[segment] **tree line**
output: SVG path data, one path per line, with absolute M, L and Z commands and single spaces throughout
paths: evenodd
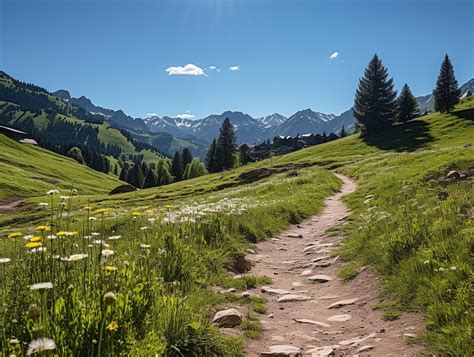
M 393 78 L 389 78 L 387 69 L 383 65 L 379 57 L 375 53 L 364 72 L 364 76 L 360 79 L 358 87 L 356 91 L 353 111 L 354 115 L 357 120 L 357 126 L 363 136 L 387 130 L 394 123 L 404 123 L 420 115 L 419 109 L 416 100 L 407 84 L 404 85 L 398 98 L 394 86 Z M 460 100 L 461 93 L 455 76 L 453 67 L 448 55 L 446 54 L 441 66 L 440 71 L 433 93 L 435 110 L 449 113 Z

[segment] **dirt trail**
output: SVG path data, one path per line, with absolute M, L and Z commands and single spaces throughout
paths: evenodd
M 17 197 L 7 197 L 9 198 L 1 199 L 0 202 L 0 213 L 5 213 L 9 211 L 13 210 L 19 207 L 24 203 L 24 199 Z
M 338 175 L 344 181 L 340 192 L 326 199 L 324 212 L 304 221 L 275 238 L 258 244 L 255 253 L 248 256 L 255 264 L 251 273 L 257 275 L 266 275 L 272 277 L 273 283 L 269 286 L 250 292 L 265 295 L 268 299 L 268 313 L 260 318 L 264 329 L 264 337 L 258 340 L 248 340 L 246 351 L 248 356 L 266 355 L 271 356 L 338 356 L 342 355 L 377 356 L 415 356 L 420 352 L 420 346 L 406 343 L 420 332 L 422 325 L 422 318 L 419 314 L 405 313 L 395 321 L 382 321 L 383 311 L 371 309 L 380 301 L 380 282 L 378 277 L 368 269 L 363 270 L 352 282 L 342 283 L 337 277 L 337 273 L 345 263 L 330 254 L 341 241 L 342 235 L 332 236 L 324 234 L 328 229 L 342 223 L 349 212 L 341 197 L 354 191 L 357 185 L 346 176 Z M 327 308 L 332 304 L 348 299 L 346 306 Z

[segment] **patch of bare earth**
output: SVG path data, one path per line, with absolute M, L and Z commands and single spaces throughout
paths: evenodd
M 0 213 L 6 213 L 13 210 L 18 208 L 23 205 L 24 201 L 24 199 L 17 197 L 10 197 L 0 200 Z
M 341 197 L 354 191 L 356 187 L 355 183 L 346 177 L 339 175 L 344 183 L 340 192 L 326 199 L 324 211 L 291 228 L 279 236 L 258 245 L 254 253 L 248 256 L 255 263 L 250 274 L 270 276 L 274 281 L 270 286 L 253 290 L 251 293 L 265 295 L 268 299 L 268 313 L 260 317 L 264 330 L 264 337 L 258 340 L 247 339 L 246 352 L 248 356 L 412 356 L 420 354 L 421 347 L 408 342 L 422 330 L 423 322 L 421 315 L 412 313 L 403 313 L 399 319 L 392 321 L 382 320 L 383 311 L 373 309 L 380 301 L 380 279 L 370 269 L 366 269 L 350 282 L 344 283 L 337 278 L 337 272 L 346 264 L 330 254 L 340 244 L 343 237 L 339 235 L 330 237 L 324 233 L 329 229 L 342 223 L 349 212 Z

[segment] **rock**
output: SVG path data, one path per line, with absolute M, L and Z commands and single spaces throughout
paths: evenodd
M 285 295 L 290 294 L 290 291 L 283 289 L 276 288 L 272 288 L 267 286 L 265 286 L 261 288 L 261 292 L 264 293 L 279 295 Z
M 406 339 L 410 339 L 418 337 L 415 335 L 417 334 L 408 333 L 404 333 L 403 336 Z
M 322 268 L 327 267 L 331 265 L 331 262 L 327 261 L 319 261 L 321 262 L 313 263 L 313 267 L 316 268 L 316 267 L 320 267 Z
M 324 357 L 335 356 L 335 349 L 331 346 L 321 346 L 323 347 L 318 347 L 305 351 L 305 355 L 309 355 L 312 357 Z
M 357 337 L 347 340 L 341 341 L 340 340 L 339 345 L 344 346 L 356 346 L 368 339 L 375 337 L 376 335 L 377 334 L 373 333 L 369 335 L 364 337 Z
M 243 255 L 239 255 L 230 259 L 230 260 L 226 262 L 225 267 L 229 270 L 235 273 L 241 274 L 249 271 L 252 267 L 252 263 Z
M 137 188 L 127 184 L 123 185 L 118 186 L 109 192 L 109 195 L 121 194 L 122 193 L 133 192 L 137 190 Z
M 248 247 L 247 252 L 251 254 L 256 254 L 256 251 L 254 249 L 249 248 Z
M 445 200 L 449 197 L 449 193 L 447 192 L 446 192 L 442 191 L 444 192 L 439 192 L 437 196 L 438 199 L 441 200 Z
M 303 236 L 299 234 L 288 234 L 287 237 L 292 238 L 303 238 Z
M 317 262 L 331 258 L 329 255 L 324 255 L 326 256 L 320 256 L 316 258 L 315 258 L 311 261 L 315 263 Z
M 300 275 L 303 276 L 310 275 L 312 273 L 312 269 L 306 269 L 308 270 L 304 270 L 303 273 L 302 271 Z
M 274 357 L 287 357 L 285 356 L 294 357 L 301 356 L 301 354 L 302 350 L 299 348 L 294 346 L 288 345 L 275 345 L 269 347 L 269 351 L 267 352 L 263 352 L 259 355 L 261 356 Z
M 325 323 L 313 320 L 307 319 L 295 319 L 294 318 L 295 322 L 307 324 L 315 325 L 323 327 L 325 327 L 329 328 L 330 326 L 330 325 Z
M 365 352 L 373 349 L 375 347 L 372 345 L 367 345 L 363 346 L 357 350 L 357 353 Z
M 351 315 L 345 314 L 341 314 L 343 315 L 334 315 L 327 318 L 327 321 L 342 322 L 347 321 L 351 319 Z
M 303 286 L 303 283 L 301 282 L 292 282 L 292 286 L 295 287 L 299 287 Z
M 474 177 L 474 168 L 472 168 L 465 172 L 466 177 Z
M 457 171 L 453 170 L 449 172 L 448 173 L 446 176 L 447 179 L 452 179 L 457 180 L 455 179 L 460 179 L 460 173 Z
M 234 308 L 229 308 L 231 309 L 222 310 L 217 312 L 214 317 L 212 322 L 220 327 L 234 327 L 240 325 L 242 322 L 242 316 L 240 312 Z
M 311 299 L 310 297 L 304 295 L 292 294 L 287 294 L 282 296 L 276 301 L 280 302 L 284 302 L 301 301 L 305 301 Z
M 312 282 L 324 283 L 328 282 L 332 280 L 332 278 L 326 275 L 318 274 L 307 278 L 307 280 L 314 281 Z
M 251 293 L 247 291 L 245 291 L 241 293 L 240 296 L 243 297 L 250 297 L 251 295 Z
M 234 288 L 230 288 L 224 291 L 227 293 L 232 293 L 236 292 L 236 289 Z
M 349 305 L 353 304 L 359 300 L 358 298 L 353 298 L 355 299 L 351 299 L 341 300 L 331 304 L 331 305 L 328 306 L 328 309 L 336 308 L 340 308 L 340 307 Z

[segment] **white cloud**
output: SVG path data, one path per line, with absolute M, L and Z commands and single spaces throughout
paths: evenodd
M 203 70 L 203 69 L 193 64 L 187 64 L 184 66 L 173 66 L 166 69 L 166 73 L 167 71 L 169 75 L 194 75 L 192 76 L 206 75 Z
M 209 66 L 208 68 L 212 70 L 216 70 L 218 68 L 215 66 Z
M 176 116 L 177 118 L 184 119 L 193 119 L 195 116 L 191 114 L 180 114 Z M 189 113 L 189 112 L 190 111 L 186 112 Z
M 158 116 L 158 114 L 156 113 L 146 113 L 147 117 Z
M 339 52 L 335 51 L 335 52 L 331 54 L 329 58 L 332 60 L 337 58 L 339 56 Z
M 240 69 L 240 65 L 236 65 L 234 66 L 230 66 L 229 69 L 231 71 L 239 71 Z

